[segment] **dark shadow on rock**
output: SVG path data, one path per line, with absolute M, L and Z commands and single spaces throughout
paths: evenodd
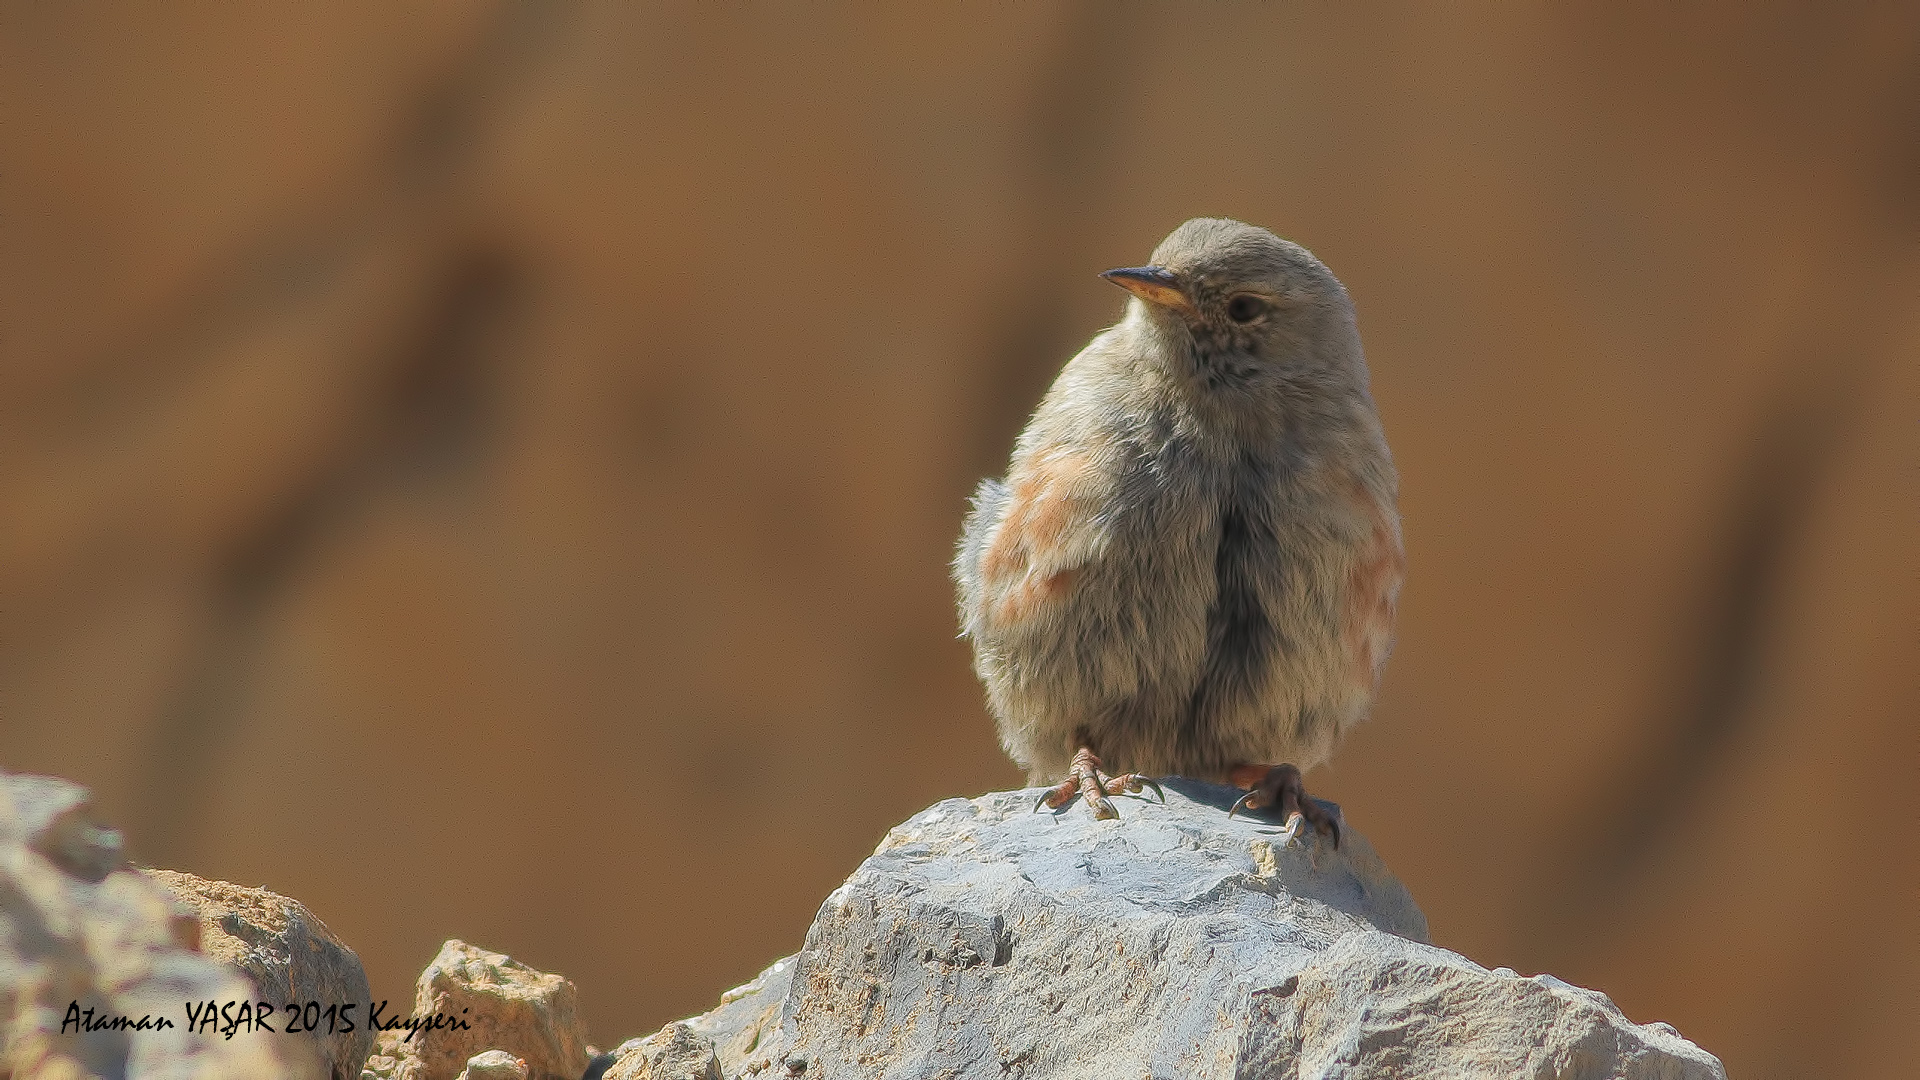
M 1157 778 L 1166 789 L 1177 792 L 1200 804 L 1217 807 L 1224 813 L 1230 811 L 1235 803 L 1245 794 L 1244 790 L 1229 785 L 1217 784 L 1176 776 Z M 1285 823 L 1272 808 L 1242 809 L 1237 816 L 1282 827 Z M 1338 821 L 1345 822 L 1339 805 L 1327 800 L 1312 799 Z

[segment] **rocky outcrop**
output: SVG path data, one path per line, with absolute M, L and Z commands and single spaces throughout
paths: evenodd
M 502 954 L 482 950 L 459 940 L 448 940 L 419 978 L 410 1027 L 381 1032 L 364 1074 L 369 1080 L 454 1080 L 485 1052 L 499 1050 L 521 1062 L 528 1080 L 578 1080 L 589 1063 L 585 1029 L 578 1015 L 576 987 L 562 976 L 539 972 Z M 497 1068 L 490 1058 L 481 1068 Z
M 119 834 L 95 818 L 86 789 L 56 778 L 0 773 L 0 1076 L 18 1080 L 78 1080 L 85 1077 L 190 1078 L 197 1080 L 306 1080 L 320 1075 L 308 1042 L 268 1032 L 253 1023 L 256 992 L 239 973 L 191 949 L 199 930 L 159 885 L 126 865 Z
M 1130 801 L 1120 821 L 1097 822 L 1081 808 L 1035 814 L 1032 791 L 944 801 L 902 824 L 822 906 L 801 950 L 725 996 L 713 1011 L 627 1043 L 591 1064 L 572 983 L 459 941 L 449 941 L 420 977 L 412 1014 L 379 1036 L 360 1077 L 369 1080 L 715 1080 L 936 1076 L 953 1080 L 1101 1076 L 1358 1080 L 1406 1076 L 1581 1080 L 1725 1080 L 1719 1062 L 1666 1025 L 1629 1022 L 1605 995 L 1549 977 L 1487 969 L 1428 943 L 1424 916 L 1360 833 L 1345 825 L 1340 846 L 1224 812 L 1237 791 L 1170 779 L 1165 803 Z M 58 779 L 0 776 L 0 1080 L 96 1077 L 315 1080 L 324 1075 L 312 1040 L 251 1030 L 189 1029 L 183 1007 L 286 997 L 365 998 L 365 979 L 351 953 L 299 904 L 268 892 L 125 866 L 118 835 L 91 816 L 85 791 Z M 345 1043 L 321 1045 L 336 1079 L 366 1050 Z M 164 1017 L 173 1024 L 91 1027 L 92 1019 Z M 200 913 L 185 916 L 169 891 Z M 64 1023 L 87 1009 L 88 1026 Z
M 300 1025 L 314 1042 L 324 1073 L 333 1080 L 357 1080 L 376 1036 L 362 1015 L 331 1023 L 329 1010 L 353 1003 L 363 1010 L 371 998 L 368 980 L 358 956 L 298 901 L 265 890 L 205 879 L 181 872 L 149 869 L 142 872 L 197 915 L 200 952 L 249 976 L 262 998 L 277 1008 L 302 1010 Z
M 1289 841 L 1274 823 L 1225 816 L 1236 791 L 1174 780 L 1166 804 L 1131 802 L 1118 822 L 1097 822 L 1078 807 L 1054 815 L 1032 813 L 1035 791 L 942 802 L 902 824 L 822 907 L 800 951 L 683 1028 L 681 1057 L 698 1063 L 710 1051 L 727 1077 L 946 1077 L 952 1080 L 1095 1076 L 1208 1077 L 1552 1077 L 1556 1080 L 1711 1080 L 1725 1076 L 1717 1060 L 1662 1024 L 1634 1025 L 1604 996 L 1551 978 L 1487 969 L 1426 942 L 1426 921 L 1359 832 L 1347 827 L 1339 850 L 1313 839 Z M 627 1044 L 613 1075 L 655 1076 L 635 1065 L 646 1044 Z

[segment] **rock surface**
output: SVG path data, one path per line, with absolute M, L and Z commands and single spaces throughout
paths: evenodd
M 586 1033 L 578 1012 L 575 985 L 559 975 L 545 974 L 507 957 L 450 939 L 419 977 L 412 1018 L 444 1017 L 457 1023 L 412 1031 L 399 1029 L 380 1033 L 363 1074 L 369 1080 L 456 1080 L 475 1056 L 491 1050 L 501 1050 L 525 1063 L 528 1080 L 578 1080 L 588 1064 Z
M 189 1029 L 188 1004 L 253 1002 L 257 996 L 244 977 L 190 948 L 197 929 L 161 887 L 125 864 L 119 834 L 94 818 L 86 789 L 56 778 L 0 773 L 0 1076 L 18 1080 L 79 1080 L 84 1077 L 273 1080 L 319 1076 L 309 1042 L 236 1025 L 229 1035 L 215 1027 Z M 100 1025 L 122 1017 L 135 1028 L 114 1026 L 82 1032 L 73 1021 L 86 1009 Z
M 605 1080 L 726 1080 L 711 1039 L 683 1021 L 668 1025 L 656 1034 L 622 1044 L 616 1051 L 616 1062 L 605 1075 Z
M 491 1050 L 471 1057 L 457 1080 L 528 1080 L 529 1070 L 525 1061 L 501 1050 Z
M 312 1037 L 325 1074 L 333 1080 L 358 1080 L 376 1034 L 364 1020 L 371 992 L 360 958 L 299 902 L 271 892 L 168 870 L 151 869 L 142 871 L 198 916 L 199 951 L 246 974 L 264 999 L 277 1008 L 299 1007 L 307 1021 L 318 1020 Z M 357 1005 L 350 1034 L 345 1023 L 334 1023 L 335 1033 L 329 1035 L 323 1009 L 350 1003 Z
M 1338 851 L 1321 841 L 1287 842 L 1276 823 L 1225 816 L 1236 791 L 1174 779 L 1165 805 L 1129 802 L 1119 822 L 1096 822 L 1076 805 L 1059 814 L 1033 814 L 1031 790 L 941 802 L 898 827 L 821 909 L 800 952 L 724 998 L 720 1008 L 685 1023 L 687 1042 L 712 1048 L 726 1077 L 1152 1077 L 1551 1077 L 1557 1080 L 1725 1080 L 1719 1062 L 1663 1024 L 1634 1025 L 1604 996 L 1551 978 L 1486 969 L 1426 942 L 1426 920 L 1358 831 L 1346 828 Z M 628 1043 L 616 1071 L 642 1051 Z

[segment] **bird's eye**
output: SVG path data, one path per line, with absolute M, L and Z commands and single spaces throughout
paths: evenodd
M 1229 300 L 1226 311 L 1230 319 L 1237 323 L 1245 324 L 1254 321 L 1267 312 L 1269 305 L 1259 298 L 1251 295 L 1241 294 L 1233 297 Z

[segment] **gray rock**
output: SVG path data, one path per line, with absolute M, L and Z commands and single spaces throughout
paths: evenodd
M 199 948 L 205 954 L 240 971 L 252 981 L 262 998 L 277 1009 L 300 1008 L 300 1037 L 312 1041 L 329 1080 L 357 1080 L 373 1046 L 376 1034 L 365 1018 L 372 992 L 359 957 L 298 901 L 271 892 L 168 870 L 149 869 L 143 872 L 194 913 L 199 923 Z M 283 1014 L 269 1019 L 278 1028 L 288 1032 L 295 1025 Z M 324 1010 L 352 1005 L 354 1011 L 329 1017 Z
M 787 957 L 774 963 L 752 981 L 723 994 L 720 1006 L 708 1013 L 685 1022 L 685 1026 L 713 1045 L 729 1076 L 734 1075 L 742 1064 L 765 1058 L 763 1047 L 771 1044 L 778 1034 L 783 1006 L 789 993 L 797 957 Z M 624 1043 L 619 1049 L 623 1056 L 630 1046 Z
M 188 947 L 195 936 L 193 919 L 180 916 L 165 890 L 125 864 L 119 834 L 96 820 L 85 788 L 53 778 L 0 773 L 0 1075 L 17 1080 L 58 1077 L 195 1078 L 202 1080 L 273 1080 L 315 1077 L 319 1071 L 307 1045 L 237 1021 L 242 1002 L 251 1020 L 256 994 L 244 978 Z M 207 1001 L 227 1010 L 211 1027 L 189 1026 L 188 1006 L 201 1009 Z
M 606 1074 L 605 1080 L 725 1080 L 711 1039 L 686 1023 L 677 1022 L 670 1024 L 654 1035 L 626 1042 L 616 1049 L 616 1061 Z
M 1126 801 L 1120 822 L 1096 822 L 1078 805 L 1058 814 L 1032 813 L 1037 790 L 942 802 L 904 823 L 823 905 L 798 956 L 782 962 L 686 1026 L 714 1046 L 727 1077 L 943 1077 L 951 1080 L 1097 1076 L 1191 1078 L 1553 1077 L 1557 1080 L 1725 1078 L 1718 1061 L 1663 1024 L 1631 1024 L 1605 996 L 1551 978 L 1488 970 L 1426 942 L 1425 918 L 1360 833 L 1346 827 L 1339 850 L 1308 837 L 1290 842 L 1273 821 L 1226 818 L 1232 789 L 1174 780 L 1165 805 Z

